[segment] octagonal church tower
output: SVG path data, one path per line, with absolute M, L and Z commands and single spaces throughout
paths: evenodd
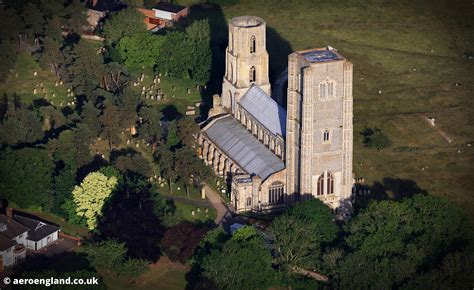
M 271 95 L 271 91 L 269 79 L 269 60 L 268 53 L 266 49 L 266 24 L 264 20 L 258 17 L 252 16 L 242 16 L 233 18 L 229 22 L 229 43 L 226 52 L 226 71 L 222 88 L 222 105 L 233 113 L 235 113 L 238 102 L 247 90 L 254 84 L 260 87 L 266 94 Z

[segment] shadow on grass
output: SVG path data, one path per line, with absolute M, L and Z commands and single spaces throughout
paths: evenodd
M 26 261 L 20 264 L 15 268 L 15 272 L 18 273 L 38 271 L 46 271 L 51 270 L 59 274 L 77 271 L 86 270 L 92 272 L 96 272 L 95 268 L 91 266 L 89 261 L 86 255 L 82 253 L 70 252 L 59 254 L 51 256 L 39 255 L 28 256 Z
M 427 191 L 419 187 L 415 181 L 409 179 L 391 178 L 386 177 L 380 182 L 375 182 L 371 185 L 356 184 L 356 195 L 354 208 L 355 212 L 364 208 L 372 201 L 391 200 L 400 200 L 411 197 L 416 194 L 427 194 Z

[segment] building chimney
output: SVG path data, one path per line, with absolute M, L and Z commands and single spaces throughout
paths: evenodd
M 13 209 L 11 207 L 7 207 L 9 208 L 6 208 L 6 216 L 10 218 L 13 218 Z

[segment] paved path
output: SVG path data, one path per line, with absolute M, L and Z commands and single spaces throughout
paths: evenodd
M 217 211 L 217 216 L 214 221 L 216 225 L 221 225 L 228 220 L 232 218 L 232 212 L 223 200 L 219 193 L 218 193 L 207 185 L 208 184 L 204 184 L 205 194 L 206 192 L 206 197 L 208 198 L 212 205 Z

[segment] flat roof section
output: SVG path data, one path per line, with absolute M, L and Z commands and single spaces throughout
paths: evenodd
M 344 60 L 344 58 L 333 49 L 312 49 L 314 50 L 310 50 L 299 52 L 298 53 L 302 55 L 305 59 L 307 61 L 311 63 L 318 63 L 331 61 Z
M 176 14 L 187 8 L 184 6 L 179 5 L 163 2 L 159 2 L 161 3 L 156 4 L 153 9 L 155 9 L 170 12 Z

